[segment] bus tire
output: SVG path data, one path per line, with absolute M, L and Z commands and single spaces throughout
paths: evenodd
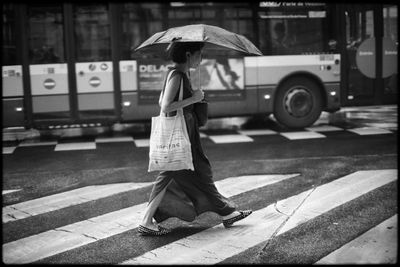
M 274 108 L 274 115 L 278 122 L 289 128 L 302 128 L 310 126 L 318 119 L 322 111 L 322 98 L 320 88 L 317 83 L 305 77 L 295 77 L 297 78 L 292 78 L 286 81 L 278 88 L 275 99 Z

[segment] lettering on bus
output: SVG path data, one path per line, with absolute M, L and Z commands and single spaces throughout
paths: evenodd
M 139 71 L 142 73 L 152 73 L 167 72 L 168 68 L 169 67 L 173 65 L 159 65 L 151 64 L 149 65 L 140 65 L 139 67 Z
M 325 3 L 321 2 L 282 2 L 268 1 L 264 1 L 259 3 L 259 7 L 273 8 L 282 7 L 305 7 L 303 6 L 310 7 L 314 7 L 325 6 Z
M 173 66 L 171 63 L 160 60 L 144 60 L 142 61 L 138 61 L 138 76 L 139 90 L 144 91 L 149 90 L 153 90 L 160 91 L 163 86 L 164 78 L 167 72 L 169 67 Z

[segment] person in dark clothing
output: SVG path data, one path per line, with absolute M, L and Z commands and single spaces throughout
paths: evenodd
M 210 162 L 204 153 L 200 140 L 198 121 L 194 113 L 193 104 L 204 99 L 204 93 L 201 89 L 192 90 L 190 79 L 190 68 L 197 68 L 201 61 L 201 51 L 204 43 L 173 42 L 168 49 L 169 53 L 174 65 L 168 72 L 168 74 L 172 71 L 170 78 L 165 84 L 164 92 L 159 102 L 162 112 L 170 116 L 176 115 L 176 110 L 182 108 L 191 145 L 194 170 L 161 171 L 155 181 L 146 210 L 141 223 L 138 228 L 138 232 L 143 235 L 163 235 L 172 231 L 157 224 L 173 216 L 186 221 L 192 221 L 199 215 L 207 211 L 212 211 L 222 216 L 222 220 L 225 227 L 230 227 L 233 223 L 246 217 L 251 214 L 251 210 L 238 211 L 233 203 L 219 193 L 214 183 Z M 179 102 L 179 87 L 183 82 L 183 100 Z

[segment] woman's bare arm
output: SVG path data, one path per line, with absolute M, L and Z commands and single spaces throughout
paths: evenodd
M 180 81 L 181 77 L 180 75 L 174 75 L 167 84 L 164 93 L 163 98 L 161 102 L 161 111 L 165 113 L 168 113 L 195 103 L 201 101 L 204 97 L 204 93 L 200 90 L 196 90 L 194 91 L 192 96 L 181 101 L 174 101 L 174 99 L 180 88 L 180 82 L 184 82 L 182 81 L 184 80 Z

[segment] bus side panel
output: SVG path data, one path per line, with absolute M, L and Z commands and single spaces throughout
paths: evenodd
M 277 85 L 285 77 L 293 73 L 301 71 L 302 72 L 309 72 L 318 77 L 323 83 L 330 82 L 340 82 L 340 64 L 335 64 L 334 59 L 328 60 L 321 60 L 321 55 L 301 55 L 299 56 L 267 56 L 258 58 L 258 69 L 259 85 Z
M 81 112 L 88 111 L 114 111 L 115 107 L 114 101 L 113 74 L 112 62 L 108 61 L 102 62 L 80 62 L 75 64 L 76 68 L 77 91 L 78 97 L 78 109 L 80 112 L 81 116 L 87 116 L 89 115 Z
M 332 112 L 339 110 L 341 105 L 340 104 L 341 95 L 340 92 L 341 92 L 340 87 L 340 83 L 328 83 L 330 84 L 325 84 L 326 90 L 330 94 L 327 94 L 326 105 L 325 111 Z
M 11 127 L 24 126 L 24 121 L 23 102 L 23 98 L 13 98 L 11 99 L 3 99 L 2 106 L 3 104 L 2 112 L 3 110 L 3 128 L 7 127 Z
M 139 100 L 138 91 L 132 92 L 122 92 L 122 98 L 121 96 L 122 104 L 122 108 L 121 117 L 123 121 L 146 120 L 150 120 L 152 116 L 156 116 L 159 115 L 160 109 L 158 104 L 139 104 Z
M 241 93 L 242 97 L 234 99 L 223 101 L 225 100 L 212 100 L 212 97 L 209 103 L 209 108 L 208 112 L 210 117 L 221 117 L 226 116 L 230 117 L 233 116 L 248 115 L 256 113 L 258 108 L 257 105 L 258 99 L 257 90 L 253 89 L 245 88 Z M 207 90 L 206 92 L 206 99 L 207 97 Z
M 275 98 L 276 86 L 259 86 L 257 92 L 258 90 L 258 97 L 257 95 L 259 110 L 258 108 L 258 113 L 269 114 L 273 113 L 273 107 L 274 102 L 273 99 Z
M 3 100 L 2 98 L 3 109 L 2 107 L 3 115 L 3 128 L 6 127 L 24 126 L 24 106 L 23 102 L 24 100 L 22 70 L 22 65 L 14 65 L 12 66 L 2 66 L 2 92 Z
M 235 116 L 246 115 L 257 113 L 258 94 L 256 89 L 245 89 L 242 99 L 225 101 L 221 100 L 214 100 L 209 101 L 209 106 L 208 113 L 210 118 L 215 117 L 232 116 L 233 113 Z M 139 104 L 138 93 L 137 91 L 135 92 L 122 92 L 122 111 L 121 115 L 123 121 L 148 120 L 153 116 L 159 115 L 160 109 L 158 104 Z
M 69 101 L 69 88 L 67 64 L 37 64 L 29 66 L 30 71 L 30 75 L 32 95 L 32 109 L 35 121 L 35 124 L 41 123 L 36 120 L 46 119 L 67 118 L 69 117 L 70 104 Z

